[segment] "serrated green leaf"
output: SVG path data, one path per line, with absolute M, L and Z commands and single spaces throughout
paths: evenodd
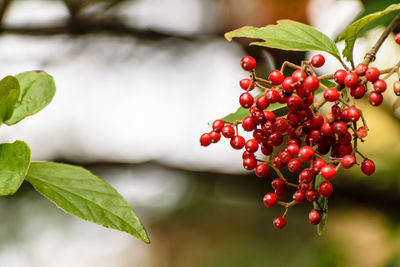
M 221 119 L 223 121 L 232 123 L 238 120 L 242 120 L 246 117 L 251 115 L 249 109 L 246 109 L 242 107 L 240 107 L 233 113 L 231 113 Z M 286 104 L 274 103 L 275 104 L 270 104 L 266 110 L 273 111 L 286 107 Z M 253 99 L 255 100 L 260 96 L 263 94 L 259 94 Z
M 328 213 L 328 198 L 327 198 L 320 196 L 320 197 L 317 202 L 320 204 L 318 205 L 317 203 L 313 203 L 314 209 L 320 210 L 320 206 L 326 211 L 322 213 L 321 222 L 318 224 L 317 229 L 317 234 L 321 236 L 325 227 L 327 219 Z M 322 175 L 318 175 L 317 177 L 316 175 L 314 187 L 318 192 L 319 185 L 325 180 L 320 176 Z
M 26 180 L 33 185 L 35 189 L 67 213 L 103 226 L 126 232 L 149 244 L 148 236 L 130 204 L 111 186 L 84 168 L 70 165 L 51 162 L 32 162 L 27 175 Z
M 16 76 L 20 85 L 21 91 L 18 101 L 15 106 L 14 112 L 11 117 L 5 123 L 9 125 L 12 125 L 17 123 L 23 119 L 28 116 L 34 115 L 49 104 L 53 98 L 55 94 L 56 89 L 55 85 L 54 80 L 51 76 L 46 73 L 42 71 L 34 71 L 22 73 Z
M 31 154 L 29 146 L 24 142 L 20 141 L 16 141 L 13 143 L 6 143 L 0 144 L 0 195 L 12 195 L 18 190 L 22 183 L 27 173 L 30 163 Z
M 345 47 L 342 52 L 342 54 L 349 62 L 353 62 L 353 50 L 355 42 L 358 36 L 366 26 L 385 15 L 389 13 L 400 9 L 400 4 L 393 4 L 388 7 L 382 11 L 376 12 L 363 17 L 354 22 L 341 33 L 338 38 L 338 41 L 345 40 Z
M 20 94 L 20 86 L 18 81 L 15 77 L 11 76 L 7 76 L 0 81 L 0 124 L 5 121 L 9 119 L 12 115 L 14 110 L 14 106 L 15 106 L 19 98 Z
M 232 31 L 225 34 L 225 38 L 230 41 L 235 37 L 241 37 L 264 40 L 261 42 L 252 42 L 251 45 L 257 45 L 285 50 L 304 51 L 312 51 L 310 50 L 324 51 L 329 53 L 337 58 L 340 58 L 340 54 L 334 41 L 324 34 L 313 27 L 305 24 L 290 20 L 279 20 L 276 25 L 267 25 L 269 26 L 259 28 L 247 26 Z

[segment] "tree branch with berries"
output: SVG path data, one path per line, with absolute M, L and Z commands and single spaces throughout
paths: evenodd
M 324 51 L 335 57 L 343 67 L 332 74 L 317 75 L 315 69 L 325 65 L 325 57 L 320 54 L 315 55 L 309 60 L 302 61 L 300 65 L 285 61 L 280 68 L 272 71 L 266 79 L 255 75 L 256 60 L 248 55 L 241 59 L 241 65 L 244 70 L 249 72 L 249 77 L 241 80 L 239 84 L 244 91 L 239 98 L 240 106 L 237 111 L 213 122 L 211 132 L 202 134 L 199 143 L 204 146 L 219 142 L 222 136 L 230 140 L 230 145 L 233 149 L 242 150 L 243 167 L 248 170 L 253 170 L 258 177 L 266 178 L 272 168 L 277 177 L 270 182 L 274 192 L 267 193 L 263 200 L 266 207 L 283 206 L 283 214 L 273 220 L 274 228 L 281 229 L 285 227 L 289 209 L 298 204 L 308 202 L 314 204 L 308 216 L 310 224 L 318 225 L 318 234 L 322 233 L 327 218 L 328 208 L 328 199 L 333 193 L 332 182 L 340 168 L 348 169 L 358 164 L 365 175 L 372 175 L 375 171 L 375 163 L 359 150 L 358 144 L 365 141 L 369 130 L 366 119 L 357 104 L 358 100 L 367 97 L 372 106 L 380 106 L 383 101 L 383 93 L 387 88 L 386 80 L 393 75 L 397 75 L 399 79 L 392 84 L 395 95 L 400 96 L 400 63 L 382 70 L 368 65 L 375 60 L 378 49 L 400 22 L 400 12 L 392 21 L 378 39 L 376 43 L 365 55 L 363 61 L 355 65 L 353 59 L 353 50 L 356 39 L 369 24 L 389 13 L 399 11 L 400 4 L 394 4 L 381 11 L 368 15 L 354 22 L 340 34 L 338 40 L 344 40 L 345 46 L 341 55 L 334 41 L 311 26 L 290 20 L 280 20 L 277 24 L 259 28 L 246 26 L 225 34 L 228 41 L 238 37 L 256 39 L 251 45 L 296 51 Z M 298 180 L 294 182 L 283 176 L 283 168 L 299 176 Z M 251 132 L 253 138 L 246 140 L 239 131 Z M 395 37 L 395 41 L 400 45 L 400 32 Z M 330 111 L 320 110 L 325 106 Z M 349 61 L 349 67 L 343 60 Z M 255 88 L 260 92 L 256 95 Z

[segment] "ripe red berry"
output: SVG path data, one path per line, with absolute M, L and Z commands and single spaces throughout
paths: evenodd
M 269 102 L 267 96 L 264 94 L 257 98 L 256 102 L 256 106 L 259 110 L 263 110 L 267 108 L 269 106 Z
M 245 147 L 246 151 L 254 153 L 255 152 L 258 150 L 258 146 L 259 146 L 258 142 L 254 139 L 251 139 L 249 140 L 245 143 Z
M 379 106 L 383 101 L 383 97 L 381 93 L 374 91 L 370 93 L 369 98 L 369 102 L 374 106 Z
M 300 148 L 299 147 L 297 144 L 288 144 L 287 146 L 287 150 L 292 156 L 296 156 L 298 153 Z
M 311 127 L 315 129 L 320 129 L 320 128 L 324 121 L 324 119 L 322 115 L 316 115 L 316 114 L 312 116 L 311 121 Z
M 315 76 L 308 76 L 304 81 L 303 86 L 305 89 L 310 91 L 311 92 L 315 92 L 319 87 L 320 82 L 318 78 Z
M 368 66 L 364 65 L 366 64 L 361 63 L 360 64 L 359 63 L 355 69 L 355 73 L 359 76 L 363 76 L 365 75 L 368 68 Z
M 318 68 L 324 65 L 325 61 L 325 60 L 324 56 L 320 54 L 318 54 L 314 55 L 311 59 L 310 62 L 313 67 Z
M 298 152 L 299 157 L 303 162 L 307 162 L 312 160 L 314 156 L 314 151 L 312 147 L 308 146 L 303 146 L 305 147 L 300 148 L 299 153 Z
M 260 142 L 263 142 L 267 140 L 268 138 L 268 136 L 260 129 L 256 129 L 253 131 L 253 135 L 254 139 Z
M 375 81 L 373 86 L 376 92 L 382 93 L 386 90 L 387 86 L 385 81 L 380 79 L 379 79 Z
M 292 156 L 287 150 L 283 150 L 278 154 L 280 155 L 278 155 L 281 161 L 281 162 L 286 163 L 292 158 Z
M 261 148 L 261 152 L 265 155 L 267 156 L 272 155 L 274 151 L 274 147 L 270 144 L 262 144 Z
M 266 91 L 265 95 L 267 98 L 269 102 L 269 103 L 274 104 L 272 103 L 277 103 L 279 101 L 280 97 L 278 91 L 277 91 L 274 89 L 270 89 Z
M 350 120 L 348 121 L 354 122 L 358 121 L 360 117 L 360 113 L 359 109 L 358 109 L 355 107 L 351 107 L 347 109 L 347 112 L 346 117 Z
M 275 190 L 275 195 L 276 193 L 277 197 L 281 199 L 286 198 L 286 195 L 287 197 L 289 191 L 287 186 L 282 190 Z
M 203 134 L 202 134 L 200 138 L 200 142 L 201 146 L 207 146 L 211 144 L 211 138 L 209 133 L 205 133 Z
M 301 203 L 305 201 L 305 192 L 303 190 L 300 190 L 296 191 L 293 195 L 293 201 L 294 199 L 297 203 Z
M 304 183 L 309 184 L 313 181 L 314 177 L 314 174 L 310 169 L 306 169 L 302 171 L 299 175 L 299 183 Z
M 310 188 L 310 184 L 308 184 L 300 183 L 298 186 L 299 190 L 301 190 L 305 192 L 306 190 Z
M 347 168 L 351 168 L 356 162 L 355 157 L 352 155 L 346 155 L 342 158 L 341 162 L 342 166 L 347 169 Z
M 316 159 L 313 163 L 311 167 L 312 172 L 313 170 L 314 175 L 316 175 L 320 172 L 321 168 L 325 165 L 325 161 L 323 159 L 319 158 L 320 159 Z
M 334 80 L 339 84 L 344 84 L 344 80 L 346 75 L 347 75 L 347 72 L 345 70 L 339 69 L 341 70 L 336 71 L 334 75 Z
M 282 83 L 282 89 L 287 93 L 291 93 L 293 92 L 295 88 L 291 86 L 294 82 L 293 78 L 290 76 L 288 77 L 286 77 Z
M 253 83 L 252 82 L 250 79 L 246 78 L 241 80 L 240 81 L 240 86 L 243 90 L 250 91 L 254 89 L 255 88 L 255 84 Z M 251 87 L 250 85 L 251 83 Z
M 380 73 L 379 69 L 378 69 L 374 67 L 369 67 L 367 70 L 365 75 L 368 81 L 373 83 L 374 82 L 379 79 Z
M 249 157 L 247 157 L 243 159 L 243 167 L 248 170 L 253 170 L 257 165 L 257 160 L 255 158 Z
M 283 118 L 279 118 L 275 121 L 274 126 L 275 130 L 281 132 L 281 133 L 285 132 L 288 128 L 288 124 L 287 121 Z
M 244 159 L 248 157 L 255 158 L 255 157 L 254 153 L 246 151 L 244 151 L 242 155 L 242 159 Z
M 271 72 L 268 78 L 272 83 L 274 85 L 278 85 L 282 84 L 283 81 L 285 77 L 284 76 L 279 70 L 275 70 Z
M 338 100 L 340 95 L 340 93 L 336 90 L 338 89 L 333 88 L 329 88 L 324 91 L 323 95 L 326 101 L 330 102 L 334 102 Z
M 319 194 L 326 198 L 331 196 L 332 192 L 333 192 L 333 188 L 332 184 L 328 181 L 323 181 L 319 186 L 318 190 Z
M 210 139 L 212 143 L 216 143 L 220 140 L 221 136 L 221 134 L 217 132 L 213 131 L 212 131 L 208 134 L 210 135 Z
M 364 85 L 362 84 L 360 84 L 355 87 L 356 88 L 351 88 L 351 91 L 350 92 L 352 96 L 356 99 L 360 99 L 361 98 L 365 95 L 366 91 L 366 89 Z
M 263 163 L 260 163 L 256 166 L 255 171 L 256 176 L 261 177 L 259 178 L 267 177 L 269 170 L 269 168 L 267 164 Z
M 278 178 L 274 179 L 271 183 L 273 189 L 276 190 L 285 190 L 283 189 L 287 188 L 286 182 L 281 178 Z
M 242 136 L 238 135 L 237 135 L 232 138 L 231 137 L 230 144 L 234 149 L 238 150 L 243 148 L 245 144 L 245 140 Z
M 375 171 L 375 165 L 373 161 L 369 159 L 364 159 L 364 160 L 361 165 L 361 169 L 364 174 L 368 175 L 372 175 Z
M 266 119 L 265 116 L 264 112 L 256 109 L 251 112 L 251 116 L 255 124 L 259 124 L 264 123 Z
M 349 73 L 345 75 L 344 83 L 345 85 L 350 88 L 354 88 L 358 83 L 358 75 L 355 73 Z
M 319 199 L 319 195 L 318 191 L 314 190 L 316 189 L 311 188 L 309 190 L 308 188 L 305 192 L 306 199 L 311 202 L 317 201 Z
M 252 117 L 253 116 L 248 116 L 244 118 L 242 122 L 242 128 L 246 131 L 253 131 L 256 127 L 256 125 Z
M 321 176 L 325 179 L 329 180 L 333 179 L 336 175 L 336 170 L 333 166 L 329 165 L 325 165 L 321 168 L 320 172 Z
M 347 125 L 342 121 L 338 121 L 334 122 L 332 126 L 333 130 L 336 134 L 341 135 L 345 134 L 347 130 Z
M 253 105 L 254 101 L 254 100 L 253 96 L 249 93 L 246 92 L 246 93 L 241 94 L 240 99 L 239 97 L 239 102 L 242 107 L 245 108 L 249 108 Z
M 251 71 L 251 70 L 255 69 L 256 65 L 256 61 L 253 57 L 249 56 L 246 56 L 242 58 L 241 63 L 242 68 L 247 71 Z
M 297 111 L 302 105 L 302 100 L 299 96 L 295 95 L 291 96 L 290 96 L 287 101 L 287 106 L 290 111 Z
M 318 225 L 321 221 L 321 215 L 319 211 L 314 209 L 309 212 L 309 220 L 310 224 L 314 225 Z
M 272 193 L 268 193 L 264 196 L 263 201 L 265 205 L 265 206 L 270 207 L 271 207 L 275 206 L 278 200 L 278 199 L 276 195 L 277 194 Z
M 283 135 L 279 132 L 274 132 L 269 135 L 268 140 L 273 146 L 278 146 L 282 144 L 283 140 Z
M 300 160 L 301 159 L 295 158 L 293 158 L 289 160 L 288 165 L 288 169 L 289 171 L 294 173 L 300 171 L 302 166 L 302 164 Z
M 395 36 L 395 42 L 398 44 L 400 44 L 400 33 L 397 33 Z
M 224 127 L 225 124 L 224 121 L 217 119 L 219 120 L 215 120 L 212 125 L 213 130 L 216 132 L 221 132 L 223 127 Z
M 396 96 L 400 96 L 400 81 L 395 81 L 393 84 L 393 90 Z
M 286 226 L 286 222 L 285 218 L 284 218 L 280 216 L 278 217 L 276 217 L 273 221 L 273 226 L 277 229 L 282 229 Z
M 300 70 L 297 70 L 293 72 L 292 75 L 293 81 L 296 82 L 300 80 L 304 81 L 305 77 L 306 79 L 306 74 L 305 72 Z
M 327 122 L 326 122 L 322 124 L 320 130 L 321 130 L 321 134 L 324 136 L 332 136 L 334 133 L 333 128 L 331 124 Z
M 222 128 L 222 132 L 221 130 L 223 136 L 227 138 L 231 138 L 234 137 L 235 133 L 235 132 L 234 128 L 230 125 L 226 125 Z

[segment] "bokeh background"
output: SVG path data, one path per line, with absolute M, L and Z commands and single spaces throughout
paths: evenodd
M 126 234 L 98 226 L 64 214 L 25 183 L 15 196 L 0 198 L 0 267 L 11 267 L 189 267 L 339 266 L 388 267 L 400 266 L 400 122 L 400 100 L 389 90 L 385 94 L 385 104 L 378 109 L 361 103 L 371 131 L 361 150 L 376 162 L 378 172 L 370 177 L 363 176 L 357 167 L 339 174 L 334 182 L 334 193 L 330 200 L 329 217 L 324 235 L 319 238 L 314 227 L 307 222 L 311 205 L 304 204 L 290 210 L 287 227 L 279 232 L 272 227 L 272 219 L 283 212 L 279 207 L 270 209 L 263 207 L 262 198 L 270 189 L 269 181 L 274 178 L 273 171 L 268 179 L 259 179 L 242 168 L 241 153 L 230 149 L 227 139 L 207 148 L 199 147 L 199 134 L 210 130 L 209 123 L 237 109 L 240 90 L 237 82 L 247 75 L 240 67 L 240 57 L 250 54 L 258 60 L 257 75 L 266 77 L 270 70 L 287 60 L 297 63 L 310 57 L 312 53 L 290 52 L 247 46 L 247 39 L 229 43 L 223 39 L 223 33 L 244 25 L 265 26 L 285 17 L 310 24 L 334 38 L 357 17 L 379 10 L 396 1 L 320 0 L 37 0 L 2 0 L 0 6 L 0 70 L 3 76 L 16 74 L 24 71 L 42 69 L 54 76 L 58 90 L 54 100 L 45 110 L 13 127 L 2 126 L 0 137 L 1 141 L 25 140 L 31 147 L 34 160 L 52 160 L 85 166 L 117 188 L 130 202 L 146 227 L 152 243 L 147 245 Z M 356 44 L 355 57 L 358 62 L 376 39 L 392 15 L 375 22 Z M 400 59 L 400 49 L 390 37 L 379 53 L 375 66 L 392 67 Z M 320 72 L 332 73 L 340 66 L 327 54 L 327 64 Z

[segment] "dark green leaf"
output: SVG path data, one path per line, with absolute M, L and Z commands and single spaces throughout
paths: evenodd
M 17 102 L 20 95 L 20 86 L 18 81 L 15 77 L 11 76 L 6 77 L 0 81 L 0 124 L 5 121 L 9 119 L 12 115 L 14 110 L 14 107 Z
M 337 58 L 341 57 L 334 41 L 324 34 L 309 25 L 290 20 L 279 20 L 276 25 L 267 25 L 269 26 L 259 28 L 247 26 L 232 31 L 225 34 L 225 38 L 230 41 L 235 37 L 241 37 L 264 40 L 261 42 L 254 42 L 250 44 L 286 50 L 305 51 L 315 50 L 328 52 Z
M 46 73 L 42 71 L 32 71 L 23 73 L 16 76 L 19 82 L 21 89 L 21 93 L 11 118 L 8 119 L 5 123 L 9 125 L 12 125 L 17 123 L 23 119 L 28 116 L 34 115 L 49 104 L 53 98 L 55 94 L 56 89 L 54 81 L 52 77 Z
M 141 240 L 148 243 L 149 239 L 142 225 L 131 206 L 113 187 L 83 168 L 71 165 L 49 162 L 32 162 L 27 175 L 26 180 L 32 184 L 36 190 L 46 197 L 67 213 L 95 223 L 129 233 Z
M 238 120 L 243 120 L 246 116 L 250 116 L 250 114 L 249 109 L 246 109 L 242 107 L 239 107 L 236 112 L 228 114 L 228 115 L 222 118 L 223 121 L 232 123 Z M 274 103 L 275 104 L 270 104 L 266 110 L 273 111 L 286 107 L 286 104 Z M 255 100 L 260 96 L 263 94 L 259 94 L 254 98 Z
M 22 183 L 27 173 L 29 167 L 31 155 L 29 146 L 24 142 L 20 141 L 16 141 L 13 143 L 6 143 L 0 144 L 0 195 L 12 195 L 18 190 Z
M 314 209 L 320 210 L 320 206 L 325 210 L 322 214 L 321 222 L 318 224 L 317 229 L 318 235 L 322 235 L 326 224 L 328 212 L 328 198 L 325 198 L 321 196 L 318 200 L 319 206 L 317 203 L 313 203 Z M 319 187 L 319 185 L 325 180 L 320 176 L 322 175 L 318 175 L 315 179 L 315 183 L 314 187 L 317 191 Z
M 400 10 L 400 4 L 393 4 L 388 7 L 382 11 L 376 12 L 368 15 L 359 19 L 353 23 L 342 32 L 338 38 L 338 40 L 345 40 L 345 47 L 342 52 L 343 55 L 348 61 L 353 62 L 353 50 L 355 42 L 358 36 L 363 30 L 367 26 L 371 23 L 385 15 L 396 10 Z

